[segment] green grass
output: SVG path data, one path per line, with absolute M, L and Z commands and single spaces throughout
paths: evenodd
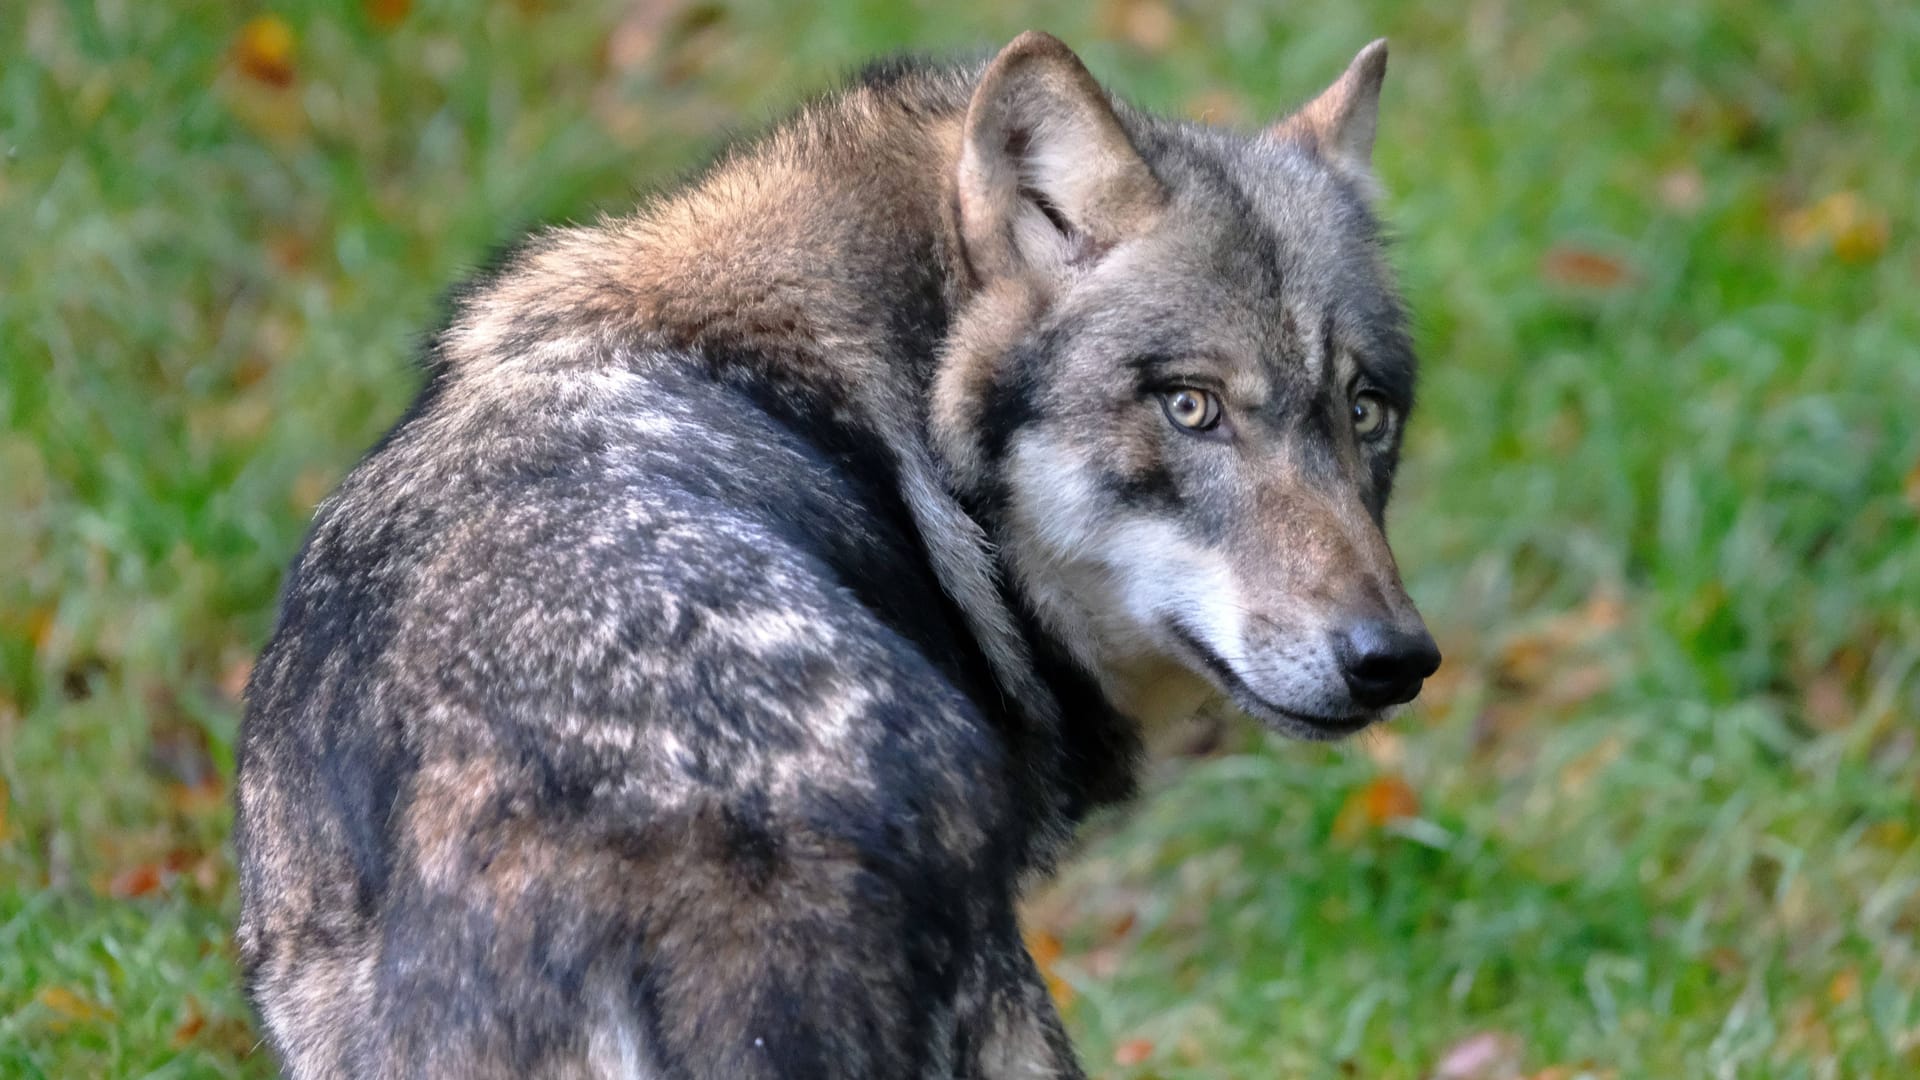
M 1426 699 L 1385 734 L 1333 750 L 1245 738 L 1235 752 L 1160 771 L 1150 799 L 1094 829 L 1081 859 L 1034 911 L 1088 1066 L 1109 1077 L 1420 1077 L 1474 1032 L 1511 1035 L 1527 1076 L 1564 1065 L 1621 1077 L 1920 1076 L 1920 248 L 1919 8 L 1907 2 L 1369 2 L 1344 5 L 881 3 L 651 5 L 677 14 L 612 35 L 621 6 L 423 0 L 394 28 L 320 0 L 275 5 L 295 35 L 292 84 L 279 90 L 236 70 L 233 46 L 254 6 L 19 0 L 0 14 L 0 603 L 0 1076 L 238 1076 L 270 1073 L 232 979 L 227 806 L 239 675 L 269 628 L 275 587 L 313 503 L 403 408 L 414 382 L 406 357 L 442 289 L 520 225 L 613 209 L 870 52 L 994 44 L 1033 24 L 1068 36 L 1106 79 L 1147 104 L 1253 124 L 1314 91 L 1376 33 L 1395 41 L 1378 155 L 1427 373 L 1393 518 L 1396 549 L 1449 659 Z M 1418 799 L 1411 817 L 1365 812 L 1396 779 Z

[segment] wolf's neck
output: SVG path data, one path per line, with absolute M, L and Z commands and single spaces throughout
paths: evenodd
M 854 87 L 729 153 L 699 179 L 628 216 L 532 235 L 492 279 L 478 285 L 437 344 L 435 362 L 454 370 L 489 370 L 502 376 L 604 361 L 608 343 L 753 357 L 773 380 L 855 384 L 884 396 L 907 394 L 920 414 L 955 297 L 955 249 L 944 203 L 966 98 L 949 83 L 932 79 L 912 92 Z M 537 323 L 537 314 L 566 312 Z
M 674 345 L 697 347 L 716 342 L 829 370 L 793 374 L 889 383 L 923 401 L 953 304 L 953 245 L 943 204 L 949 163 L 956 152 L 960 117 L 862 118 L 858 92 L 822 116 L 807 115 L 723 163 L 697 186 L 642 213 L 628 224 L 638 313 L 645 326 Z

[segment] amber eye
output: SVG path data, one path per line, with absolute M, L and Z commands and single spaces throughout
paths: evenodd
M 1169 420 L 1179 427 L 1193 431 L 1205 431 L 1215 428 L 1221 419 L 1222 408 L 1217 396 L 1209 391 L 1193 388 L 1178 388 L 1162 393 L 1163 408 Z
M 1374 392 L 1363 392 L 1354 399 L 1351 416 L 1356 435 L 1365 440 L 1377 439 L 1388 431 L 1389 410 L 1383 398 Z

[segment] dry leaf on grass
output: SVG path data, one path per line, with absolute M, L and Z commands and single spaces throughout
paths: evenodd
M 1878 258 L 1887 248 L 1890 237 L 1890 223 L 1885 212 L 1869 204 L 1857 192 L 1843 191 L 1828 196 L 1812 204 L 1785 214 L 1780 221 L 1781 233 L 1790 246 L 1799 249 L 1825 248 L 1846 263 L 1866 263 Z
M 257 82 L 277 88 L 292 86 L 296 76 L 295 59 L 296 38 L 292 29 L 286 21 L 274 15 L 261 15 L 250 20 L 241 29 L 233 49 L 234 62 L 242 74 Z
M 1393 821 L 1416 817 L 1421 809 L 1417 794 L 1402 776 L 1395 773 L 1383 773 L 1350 792 L 1335 820 L 1332 831 L 1334 838 L 1343 842 L 1350 842 Z
M 376 27 L 382 29 L 393 29 L 405 20 L 411 9 L 411 0 L 363 0 L 363 8 L 370 22 Z
M 1115 1048 L 1114 1063 L 1119 1066 L 1128 1067 L 1142 1064 L 1152 1056 L 1156 1045 L 1151 1040 L 1143 1038 L 1131 1038 L 1122 1042 Z
M 1071 985 L 1057 973 L 1056 967 L 1064 952 L 1062 944 L 1056 936 L 1044 930 L 1030 930 L 1025 933 L 1026 945 L 1057 1007 L 1064 1010 L 1072 1003 L 1076 995 Z
M 113 1012 L 71 989 L 56 986 L 43 989 L 33 999 L 51 1014 L 49 1026 L 57 1031 L 64 1031 L 76 1024 L 102 1022 L 114 1019 Z
M 1542 261 L 1541 274 L 1551 284 L 1601 291 L 1617 289 L 1630 283 L 1635 277 L 1625 260 L 1602 252 L 1570 245 L 1561 245 L 1550 249 Z

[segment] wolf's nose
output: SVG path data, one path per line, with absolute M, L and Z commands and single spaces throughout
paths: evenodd
M 1334 637 L 1335 654 L 1353 701 L 1365 708 L 1378 709 L 1411 701 L 1418 694 L 1424 679 L 1434 673 L 1442 660 L 1438 648 L 1423 625 L 1409 631 L 1384 621 L 1368 621 L 1353 625 Z

